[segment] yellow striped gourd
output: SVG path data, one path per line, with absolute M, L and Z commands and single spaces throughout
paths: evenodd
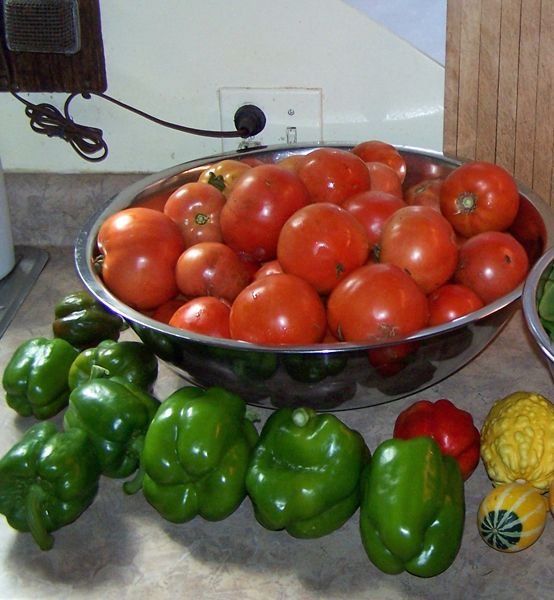
M 541 535 L 545 526 L 548 510 L 548 501 L 536 488 L 525 482 L 514 482 L 507 484 L 502 484 L 491 490 L 481 503 L 478 512 L 477 520 L 479 532 L 483 540 L 494 549 L 504 552 L 515 552 L 525 549 L 535 542 Z

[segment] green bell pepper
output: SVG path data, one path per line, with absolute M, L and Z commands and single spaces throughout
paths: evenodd
M 5 515 L 10 526 L 21 532 L 30 532 L 38 546 L 43 550 L 50 550 L 55 542 L 51 532 L 76 520 L 93 501 L 97 493 L 100 475 L 100 467 L 85 432 L 78 429 L 60 433 L 52 422 L 42 422 L 34 425 L 27 430 L 22 437 L 0 460 L 0 513 Z
M 6 395 L 6 403 L 22 417 L 34 416 L 38 419 L 47 419 L 54 416 L 67 405 L 70 390 L 68 384 L 68 376 L 71 365 L 78 355 L 78 351 L 66 341 L 59 338 L 49 339 L 42 337 L 38 337 L 26 341 L 17 348 L 4 370 L 2 382 Z
M 69 388 L 72 390 L 93 378 L 106 377 L 121 377 L 130 383 L 135 384 L 150 392 L 158 376 L 158 361 L 156 357 L 144 344 L 134 341 L 122 341 L 104 340 L 95 347 L 83 350 L 75 359 L 69 370 L 68 379 Z
M 53 333 L 55 337 L 64 339 L 77 348 L 82 349 L 95 346 L 102 341 L 106 339 L 118 340 L 121 331 L 128 327 L 123 318 L 109 310 L 100 303 L 87 291 L 83 290 L 68 294 L 55 305 L 54 312 L 54 320 L 52 324 Z
M 319 414 L 307 407 L 295 408 L 284 407 L 275 411 L 267 420 L 260 434 L 260 439 L 251 461 L 246 478 L 247 490 L 254 507 L 256 517 L 262 526 L 271 530 L 285 529 L 293 536 L 300 538 L 316 538 L 330 533 L 344 524 L 358 508 L 360 500 L 359 478 L 364 467 L 370 460 L 370 452 L 360 433 L 349 428 L 333 414 Z
M 146 434 L 142 458 L 144 471 L 143 492 L 146 499 L 165 519 L 177 523 L 185 523 L 198 515 L 209 521 L 222 520 L 234 512 L 245 498 L 246 492 L 244 479 L 251 455 L 258 438 L 257 430 L 246 414 L 246 406 L 241 397 L 218 387 L 203 389 L 186 385 L 172 394 L 163 401 Z
M 554 344 L 554 263 L 544 273 L 539 282 L 537 292 L 537 308 L 539 317 L 543 326 Z
M 86 432 L 96 453 L 103 475 L 112 478 L 124 478 L 138 471 L 136 477 L 124 485 L 124 490 L 128 493 L 133 493 L 139 490 L 142 480 L 142 472 L 139 468 L 143 445 L 146 432 L 159 406 L 159 401 L 135 384 L 130 383 L 121 378 L 115 377 L 107 379 L 93 379 L 74 389 L 69 398 L 69 404 L 64 416 L 64 428 L 68 430 L 79 428 Z
M 464 485 L 460 469 L 455 459 L 442 453 L 438 444 L 433 438 L 421 436 L 407 440 L 391 439 L 380 444 L 374 452 L 371 463 L 362 476 L 362 499 L 360 509 L 360 529 L 362 542 L 368 557 L 375 566 L 385 573 L 395 574 L 405 571 L 420 577 L 430 577 L 438 575 L 450 566 L 458 553 L 462 538 L 465 514 Z

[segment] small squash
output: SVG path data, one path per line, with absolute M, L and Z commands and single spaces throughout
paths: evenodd
M 494 403 L 485 420 L 481 432 L 481 457 L 488 475 L 494 485 L 499 485 L 524 480 L 531 484 L 541 492 L 546 492 L 554 478 L 554 403 L 539 393 L 518 391 Z
M 492 489 L 482 502 L 478 511 L 477 521 L 479 532 L 483 540 L 491 547 L 499 551 L 511 553 L 525 549 L 534 543 L 541 535 L 545 527 L 548 510 L 548 501 L 536 488 L 525 482 L 514 482 L 508 484 L 504 484 Z

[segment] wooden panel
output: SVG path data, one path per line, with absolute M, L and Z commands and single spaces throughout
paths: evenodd
M 460 158 L 486 160 L 500 164 L 533 189 L 550 204 L 554 206 L 554 2 L 546 0 L 448 0 L 445 91 L 444 152 Z
M 499 58 L 501 14 L 501 0 L 482 0 L 481 11 L 480 33 L 481 39 L 480 44 L 481 50 L 479 58 L 480 72 L 478 79 L 477 130 L 475 154 L 488 161 L 495 161 L 496 149 L 497 107 L 497 98 L 499 79 Z
M 519 55 L 515 50 L 519 45 L 521 0 L 502 0 L 501 9 L 501 33 L 499 47 L 499 76 L 497 100 L 496 162 L 513 173 L 515 162 L 516 116 L 517 106 L 517 82 Z
M 9 52 L 2 34 L 0 49 L 0 91 L 53 92 L 78 92 L 91 91 L 104 92 L 107 87 L 101 27 L 99 0 L 79 0 L 79 13 L 81 40 L 81 49 L 77 53 L 69 55 L 49 53 L 25 52 Z
M 534 161 L 533 166 L 533 186 L 536 192 L 543 197 L 552 197 L 554 193 L 552 189 L 552 167 L 554 160 L 554 70 L 551 65 L 554 58 L 554 4 L 543 0 L 541 13 L 539 57 L 538 64 L 537 108 L 536 117 L 538 125 L 535 134 Z
M 478 102 L 479 72 L 474 66 L 479 65 L 480 45 L 480 24 L 481 0 L 465 0 L 462 4 L 462 22 L 460 36 L 460 68 L 458 92 L 458 106 L 459 114 L 462 118 L 458 118 L 458 136 L 457 151 L 460 156 L 474 156 L 476 151 L 477 135 L 477 124 Z
M 456 155 L 457 151 L 458 104 L 460 45 L 461 24 L 462 20 L 461 14 L 462 2 L 447 2 L 447 9 L 446 38 L 446 54 L 448 58 L 448 77 L 445 77 L 445 94 L 444 103 L 445 115 L 449 115 L 444 121 L 444 128 L 443 149 L 445 153 Z
M 517 100 L 515 162 L 514 174 L 523 181 L 531 182 L 533 177 L 534 140 L 535 136 L 538 74 L 538 52 L 540 33 L 540 14 L 541 0 L 523 0 L 520 24 Z

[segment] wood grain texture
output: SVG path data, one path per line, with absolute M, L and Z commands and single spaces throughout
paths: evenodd
M 519 43 L 521 7 L 522 0 L 502 0 L 501 15 L 501 29 L 499 47 L 499 73 L 498 92 L 496 96 L 497 104 L 496 157 L 496 162 L 513 173 L 515 162 L 515 143 L 517 100 L 517 82 L 519 55 L 518 49 Z
M 535 140 L 533 170 L 533 187 L 538 194 L 545 198 L 551 197 L 553 193 L 552 186 L 552 177 L 554 154 L 554 71 L 551 64 L 554 59 L 554 3 L 543 1 L 540 18 L 540 38 L 538 62 L 537 106 L 536 115 L 537 127 L 535 133 Z
M 500 30 L 501 20 L 501 0 L 482 0 L 481 13 L 479 71 L 478 84 L 477 123 L 476 155 L 487 161 L 495 162 L 496 146 L 497 114 L 497 102 L 499 75 Z
M 458 106 L 459 115 L 458 120 L 458 129 L 457 152 L 460 157 L 470 157 L 475 156 L 477 139 L 477 126 L 480 52 L 481 0 L 464 0 L 462 4 L 462 20 L 460 38 L 460 61 L 458 95 L 459 95 Z
M 516 132 L 515 163 L 514 173 L 517 178 L 527 182 L 532 181 L 533 173 L 534 142 L 535 136 L 538 77 L 538 51 L 540 35 L 540 10 L 541 0 L 523 0 L 520 25 L 519 62 L 518 69 Z
M 530 187 L 547 202 L 554 206 L 554 4 L 551 0 L 448 0 L 445 88 L 445 113 L 443 147 L 444 153 L 466 159 L 488 160 L 504 166 L 518 179 Z
M 443 142 L 443 149 L 446 154 L 457 155 L 458 100 L 460 60 L 460 41 L 462 17 L 461 12 L 462 2 L 447 2 L 447 9 L 446 38 L 446 54 L 448 58 L 448 64 L 447 77 L 445 77 L 445 95 L 444 100 L 445 114 L 449 117 L 444 119 Z

